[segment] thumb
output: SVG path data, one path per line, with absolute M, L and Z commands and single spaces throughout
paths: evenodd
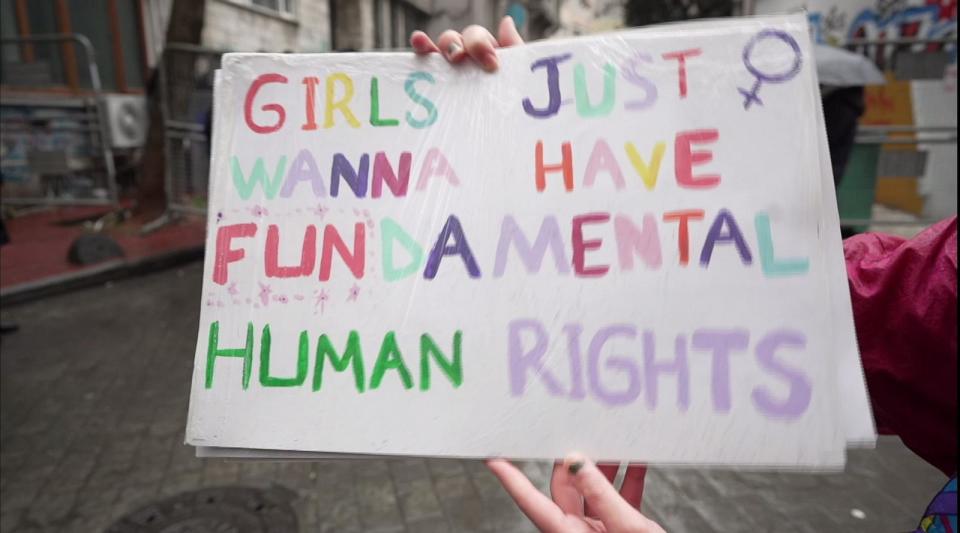
M 652 533 L 663 531 L 660 527 L 646 518 L 622 498 L 617 491 L 593 462 L 579 454 L 573 454 L 564 459 L 564 465 L 570 474 L 571 483 L 584 499 L 585 503 L 610 532 Z

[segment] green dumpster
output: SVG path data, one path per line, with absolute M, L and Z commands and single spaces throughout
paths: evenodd
M 841 223 L 845 220 L 869 220 L 872 215 L 872 209 L 876 195 L 877 169 L 880 151 L 883 147 L 879 144 L 857 144 L 852 149 L 843 178 L 837 191 L 838 206 Z M 855 225 L 848 228 L 858 233 L 867 231 L 868 225 Z

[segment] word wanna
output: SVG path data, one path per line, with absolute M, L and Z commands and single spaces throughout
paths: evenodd
M 637 255 L 650 270 L 662 267 L 662 250 L 656 218 L 651 214 L 645 214 L 639 227 L 629 215 L 595 212 L 572 217 L 571 221 L 569 258 L 557 218 L 553 216 L 543 217 L 536 238 L 531 241 L 513 217 L 508 215 L 503 218 L 493 268 L 494 278 L 502 277 L 507 269 L 510 250 L 515 250 L 527 273 L 538 274 L 549 251 L 558 274 L 569 274 L 571 267 L 576 277 L 602 277 L 610 271 L 610 264 L 588 264 L 587 253 L 602 248 L 604 240 L 585 236 L 585 227 L 613 222 L 620 270 L 633 271 Z M 435 279 L 444 257 L 459 256 L 470 278 L 481 278 L 481 270 L 459 219 L 450 214 L 424 263 L 424 249 L 400 224 L 387 216 L 380 221 L 382 273 L 386 281 L 397 281 L 421 271 L 424 279 Z M 334 251 L 356 279 L 363 279 L 366 269 L 366 229 L 362 222 L 353 226 L 353 246 L 349 247 L 334 224 L 325 224 L 319 254 L 319 281 L 331 279 Z M 317 263 L 318 227 L 310 223 L 304 230 L 299 265 L 279 265 L 280 229 L 276 224 L 269 224 L 262 256 L 267 278 L 292 278 L 313 276 Z M 716 213 L 700 249 L 699 264 L 708 268 L 717 245 L 732 245 L 744 266 L 753 264 L 753 253 L 733 214 L 723 208 Z M 232 247 L 235 240 L 255 237 L 260 230 L 258 224 L 252 222 L 220 226 L 217 231 L 212 280 L 222 286 L 229 282 L 229 265 L 247 258 L 245 249 Z M 778 259 L 775 254 L 769 215 L 760 211 L 754 219 L 761 269 L 767 277 L 804 275 L 809 269 L 809 260 L 805 258 Z M 666 223 L 678 223 L 679 265 L 686 266 L 690 258 L 689 224 L 704 219 L 705 211 L 700 208 L 663 213 L 662 220 Z M 397 266 L 395 259 L 395 246 L 403 247 L 409 257 L 407 264 Z
M 352 368 L 356 390 L 361 393 L 379 388 L 387 371 L 395 371 L 405 390 L 413 388 L 413 378 L 398 347 L 394 331 L 389 331 L 384 336 L 368 383 L 365 376 L 365 367 L 359 334 L 355 331 L 350 331 L 342 356 L 338 353 L 332 342 L 326 334 L 321 335 L 317 341 L 313 367 L 312 391 L 320 391 L 323 384 L 324 362 L 329 361 L 335 372 L 344 372 L 348 367 Z M 452 359 L 447 358 L 429 334 L 421 334 L 419 347 L 420 357 L 420 390 L 425 391 L 431 388 L 431 359 L 456 389 L 463 383 L 463 370 L 461 349 L 462 341 L 462 331 L 456 331 L 452 340 Z M 260 385 L 264 387 L 301 387 L 307 378 L 310 354 L 309 350 L 310 338 L 306 330 L 299 334 L 297 355 L 296 374 L 289 377 L 274 376 L 271 372 L 271 349 L 272 339 L 270 325 L 266 324 L 261 331 L 258 375 Z M 252 323 L 247 324 L 245 345 L 241 348 L 220 348 L 219 343 L 219 321 L 210 324 L 205 372 L 205 389 L 213 388 L 215 363 L 224 358 L 240 358 L 243 363 L 241 385 L 244 390 L 248 389 L 252 372 L 254 348 L 254 327 Z
M 654 331 L 641 330 L 630 324 L 616 324 L 600 328 L 594 333 L 588 344 L 585 359 L 582 348 L 583 327 L 578 323 L 565 324 L 563 330 L 567 338 L 567 352 L 569 364 L 569 385 L 565 388 L 553 369 L 547 368 L 549 336 L 545 327 L 540 321 L 532 319 L 515 319 L 508 324 L 508 350 L 511 396 L 521 396 L 526 392 L 530 378 L 542 384 L 551 396 L 581 400 L 590 395 L 608 407 L 634 403 L 643 392 L 646 407 L 652 411 L 658 406 L 658 385 L 662 377 L 669 375 L 676 379 L 676 407 L 684 413 L 690 405 L 690 385 L 689 351 L 705 352 L 711 356 L 711 400 L 714 413 L 728 413 L 732 407 L 730 365 L 737 353 L 747 351 L 750 345 L 750 333 L 744 329 L 697 329 L 688 337 L 682 334 L 675 338 L 673 359 L 657 358 Z M 763 372 L 785 383 L 788 391 L 779 397 L 763 386 L 756 386 L 751 393 L 751 402 L 758 411 L 769 418 L 792 419 L 800 417 L 808 409 L 812 396 L 812 383 L 807 375 L 778 359 L 777 354 L 784 349 L 803 350 L 806 346 L 806 336 L 801 332 L 789 329 L 778 329 L 766 333 L 756 343 L 753 350 L 756 363 Z M 604 354 L 606 345 L 614 340 L 639 342 L 640 346 L 631 354 Z M 622 386 L 615 390 L 601 380 L 601 369 L 617 375 Z
M 330 163 L 329 195 L 335 198 L 340 196 L 344 183 L 355 198 L 382 198 L 388 190 L 393 197 L 405 197 L 409 191 L 413 157 L 411 152 L 401 152 L 395 168 L 384 151 L 372 154 L 361 153 L 354 164 L 344 153 L 334 153 Z M 239 196 L 245 200 L 250 199 L 259 187 L 267 200 L 293 197 L 301 184 L 308 183 L 314 196 L 318 198 L 328 197 L 327 186 L 316 159 L 310 150 L 302 149 L 295 156 L 288 167 L 288 156 L 282 155 L 274 162 L 272 175 L 267 170 L 267 165 L 262 157 L 256 158 L 250 171 L 245 172 L 236 156 L 231 157 L 232 182 Z M 713 158 L 712 151 L 693 149 L 697 145 L 716 143 L 720 137 L 716 128 L 676 132 L 674 139 L 674 170 L 676 182 L 679 187 L 693 190 L 715 188 L 722 180 L 719 174 L 694 175 L 694 167 L 709 163 Z M 612 148 L 604 138 L 595 141 L 583 171 L 582 187 L 593 188 L 600 176 L 608 176 L 617 191 L 628 187 L 624 172 Z M 566 192 L 574 191 L 574 163 L 572 142 L 562 142 L 560 148 L 561 160 L 557 163 L 546 163 L 544 142 L 538 141 L 535 147 L 535 187 L 538 192 L 545 191 L 548 174 L 561 173 Z M 645 157 L 632 142 L 624 142 L 624 153 L 643 186 L 649 191 L 656 188 L 667 146 L 665 141 L 657 141 L 651 149 L 649 157 Z M 461 185 L 458 176 L 447 158 L 439 148 L 434 147 L 427 150 L 419 169 L 415 190 L 423 192 L 434 178 L 442 178 L 455 187 Z

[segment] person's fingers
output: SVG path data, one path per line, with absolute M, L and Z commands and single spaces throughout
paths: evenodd
M 647 468 L 646 465 L 629 465 L 625 473 L 624 479 L 620 489 L 621 496 L 633 507 L 638 510 L 641 510 L 642 499 Z
M 501 47 L 509 47 L 523 44 L 523 40 L 516 27 L 514 19 L 510 16 L 506 16 L 500 22 L 497 41 Z
M 498 43 L 486 28 L 478 25 L 471 25 L 464 29 L 462 34 L 464 47 L 469 57 L 479 64 L 482 68 L 488 71 L 495 71 L 499 65 L 495 49 L 498 45 Z
M 419 30 L 411 33 L 410 42 L 411 46 L 416 53 L 421 55 L 440 52 L 440 50 L 437 46 L 427 34 Z
M 446 30 L 439 37 L 437 44 L 441 52 L 448 61 L 452 63 L 456 63 L 467 57 L 464 45 L 464 39 L 459 32 L 451 30 Z
M 596 518 L 603 522 L 609 531 L 644 533 L 662 531 L 658 526 L 644 517 L 624 500 L 600 470 L 590 461 L 580 455 L 572 455 L 566 459 L 564 463 L 571 475 L 573 485 L 583 497 L 585 501 L 596 514 Z
M 569 471 L 564 466 L 562 462 L 556 462 L 553 471 L 551 478 L 550 489 L 553 500 L 564 513 L 576 516 L 583 516 L 583 499 L 571 483 Z
M 596 467 L 606 478 L 610 483 L 614 483 L 619 466 L 618 464 L 611 464 L 607 463 L 605 464 L 597 464 Z M 592 517 L 597 517 L 596 512 L 587 504 L 585 504 L 585 516 Z
M 558 506 L 534 486 L 523 473 L 508 461 L 500 459 L 491 459 L 486 461 L 487 466 L 514 500 L 525 515 L 539 528 L 544 531 L 561 531 L 564 524 L 564 514 Z

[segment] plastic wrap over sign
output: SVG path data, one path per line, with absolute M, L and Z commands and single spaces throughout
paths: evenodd
M 541 42 L 500 51 L 501 70 L 493 74 L 407 53 L 293 55 L 233 54 L 225 56 L 216 89 L 209 223 L 201 315 L 187 431 L 188 443 L 210 450 L 236 449 L 238 456 L 316 453 L 479 457 L 554 458 L 576 449 L 598 459 L 680 463 L 833 467 L 842 464 L 847 443 L 872 440 L 873 430 L 854 338 L 817 83 L 804 15 L 665 26 L 588 38 Z

